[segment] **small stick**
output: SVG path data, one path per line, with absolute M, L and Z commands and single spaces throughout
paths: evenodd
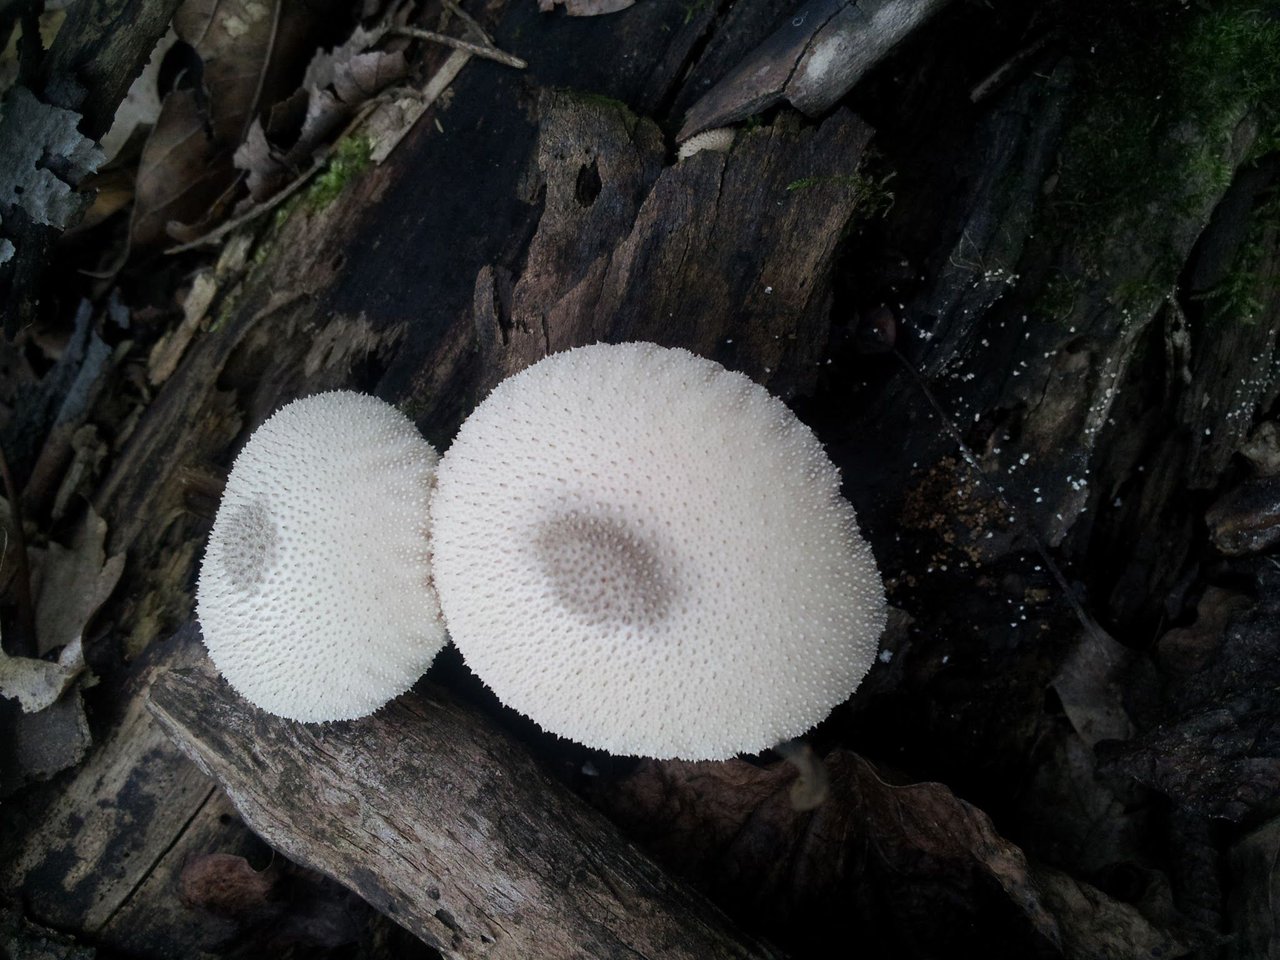
M 527 67 L 526 61 L 500 50 L 495 47 L 475 43 L 450 36 L 419 28 L 406 26 L 396 26 L 389 29 L 389 33 L 438 43 L 518 69 L 523 69 Z
M 15 586 L 17 607 L 20 629 L 12 652 L 17 655 L 36 656 L 38 649 L 36 642 L 34 606 L 31 590 L 31 580 L 22 509 L 17 490 L 5 455 L 0 448 L 0 473 L 10 508 L 10 517 L 14 530 L 17 569 Z
M 1029 45 L 1016 53 L 971 89 L 970 94 L 970 100 L 975 104 L 986 98 L 1008 77 L 1011 72 L 1027 60 L 1037 54 L 1046 46 L 1050 38 L 1048 34 L 1040 37 Z
M 255 206 L 240 216 L 228 221 L 206 234 L 196 239 L 163 251 L 168 255 L 182 253 L 220 240 L 230 233 L 276 208 L 299 190 L 323 168 L 331 156 L 337 144 L 363 122 L 376 106 L 382 104 L 382 97 L 377 97 L 365 102 L 330 145 L 319 151 L 310 167 L 271 198 Z
M 313 177 L 323 166 L 330 153 L 326 150 L 322 157 L 314 162 L 312 166 L 288 185 L 266 201 L 255 206 L 240 216 L 230 220 L 202 236 L 188 242 L 166 249 L 164 254 L 171 255 L 186 252 L 218 241 L 233 231 L 257 219 L 264 214 L 276 208 L 295 193 Z
M 443 5 L 445 9 L 457 16 L 467 25 L 484 44 L 494 48 L 494 42 L 491 37 L 476 20 L 461 7 L 457 0 L 443 0 Z

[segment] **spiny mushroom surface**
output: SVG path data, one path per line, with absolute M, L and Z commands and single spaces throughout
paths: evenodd
M 771 746 L 809 730 L 853 691 L 872 664 L 885 619 L 883 588 L 869 547 L 859 535 L 853 509 L 840 495 L 840 476 L 814 435 L 784 404 L 750 379 L 683 350 L 633 343 L 584 347 L 549 357 L 499 385 L 468 419 L 441 463 L 432 510 L 434 573 L 450 634 L 473 671 L 506 703 L 557 734 L 615 754 L 717 760 Z
M 311 722 L 364 717 L 409 688 L 426 670 L 447 639 L 430 575 L 428 507 L 439 457 L 404 414 L 375 397 L 345 391 L 320 394 L 288 404 L 263 423 L 238 455 L 228 480 L 201 567 L 196 610 L 213 664 L 238 692 L 263 710 L 292 719 Z

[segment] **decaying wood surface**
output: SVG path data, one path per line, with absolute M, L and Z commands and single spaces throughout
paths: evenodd
M 737 934 L 707 901 L 670 880 L 599 815 L 539 770 L 522 745 L 453 701 L 448 692 L 427 684 L 366 719 L 316 727 L 271 717 L 236 695 L 207 662 L 166 674 L 150 691 L 150 708 L 181 749 L 224 788 L 253 830 L 288 857 L 334 876 L 448 957 L 528 958 L 538 956 L 600 960 L 639 956 L 673 958 L 765 958 L 773 953 Z
M 211 263 L 190 254 L 193 311 L 175 334 L 133 327 L 142 349 L 95 347 L 100 366 L 69 362 L 51 370 L 27 443 L 8 446 L 34 517 L 85 497 L 109 523 L 109 553 L 127 553 L 124 579 L 90 653 L 171 659 L 190 716 L 181 736 L 206 748 L 218 778 L 252 774 L 212 724 L 197 724 L 189 630 L 193 574 L 225 471 L 249 432 L 283 402 L 316 390 L 354 386 L 393 401 L 442 449 L 486 389 L 550 351 L 600 339 L 644 338 L 689 348 L 744 372 L 790 399 L 841 469 L 903 622 L 857 696 L 818 733 L 814 746 L 852 748 L 908 780 L 939 780 L 989 816 L 1034 869 L 1047 864 L 1084 892 L 1046 908 L 1075 937 L 1043 939 L 1037 957 L 1096 956 L 1102 944 L 1222 944 L 1243 960 L 1275 948 L 1272 898 L 1256 893 L 1274 882 L 1277 844 L 1274 560 L 1280 445 L 1277 423 L 1280 242 L 1272 204 L 1280 170 L 1249 84 L 1223 83 L 1208 103 L 1178 78 L 1217 75 L 1182 47 L 1134 48 L 1134 33 L 1164 43 L 1130 4 L 950 4 L 826 117 L 804 120 L 783 106 L 739 125 L 732 149 L 676 162 L 674 136 L 688 110 L 788 22 L 799 3 L 648 0 L 612 17 L 567 21 L 538 14 L 533 3 L 488 3 L 481 17 L 500 46 L 530 62 L 526 74 L 471 61 L 393 153 L 321 201 L 309 196 L 230 235 Z M 141 709 L 144 683 L 130 690 L 122 720 L 81 769 L 22 798 L 25 835 L 3 885 L 41 924 L 89 933 L 112 950 L 149 929 L 145 954 L 209 949 L 209 930 L 181 933 L 173 881 L 187 856 L 247 843 L 221 796 Z M 881 956 L 943 956 L 955 939 L 933 903 L 877 891 L 874 877 L 838 875 L 824 891 L 802 860 L 776 864 L 771 886 L 719 874 L 734 867 L 711 858 L 698 882 L 711 891 L 750 889 L 718 903 L 760 934 L 821 957 L 831 918 L 793 905 L 856 900 Z M 491 925 L 437 902 L 418 931 L 446 950 L 498 949 Z M 75 435 L 97 429 L 107 452 L 79 485 L 57 486 Z M 403 920 L 412 892 L 322 865 Z M 330 823 L 323 843 L 278 821 L 258 827 L 289 852 L 355 842 Z M 893 207 L 872 223 L 861 215 L 866 169 L 892 174 Z M 965 914 L 975 944 L 1009 945 L 1009 921 L 996 908 Z M 324 758 L 332 743 L 267 727 L 270 747 Z M 144 398 L 123 425 L 95 410 L 139 378 Z M 625 818 L 640 838 L 667 826 L 648 795 Z M 1212 5 L 1249 19 L 1248 4 L 1176 5 L 1190 30 Z M 936 863 L 918 837 L 893 835 L 905 861 Z M 652 853 L 675 871 L 691 863 L 678 838 Z M 93 379 L 90 400 L 60 408 L 71 377 Z M 86 305 L 85 338 L 107 328 L 107 307 Z M 420 725 L 431 704 L 413 699 L 393 717 Z M 613 905 L 599 873 L 579 882 Z M 345 750 L 359 745 L 359 730 L 332 729 Z M 260 732 L 241 714 L 235 746 Z M 837 874 L 851 862 L 834 854 L 818 862 Z M 159 815 L 156 796 L 145 784 L 171 785 Z M 439 707 L 460 725 L 472 706 Z M 389 791 L 409 805 L 417 783 Z

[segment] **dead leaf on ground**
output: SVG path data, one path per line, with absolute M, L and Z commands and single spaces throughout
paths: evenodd
M 186 224 L 199 221 L 233 181 L 236 173 L 230 166 L 230 150 L 211 137 L 194 90 L 177 90 L 166 97 L 156 124 L 143 149 L 139 163 L 131 235 L 133 247 L 142 251 L 164 244 L 170 239 L 170 223 Z
M 557 5 L 563 5 L 566 14 L 570 16 L 584 17 L 602 15 L 613 13 L 626 9 L 634 4 L 635 0 L 538 0 L 540 11 L 544 13 L 553 11 Z
M 94 198 L 78 224 L 68 230 L 66 236 L 71 237 L 83 233 L 95 227 L 127 207 L 134 200 L 134 172 L 123 168 L 115 168 L 108 171 L 93 175 L 84 181 L 83 186 Z
M 346 42 L 328 52 L 318 52 L 309 63 L 300 89 L 273 109 L 266 124 L 255 120 L 234 159 L 237 167 L 248 172 L 248 186 L 255 201 L 265 200 L 311 163 L 314 152 L 340 132 L 364 103 L 408 74 L 408 63 L 401 50 L 374 50 L 385 37 L 386 27 L 370 29 L 358 25 Z
M 123 570 L 125 559 L 123 553 L 106 558 L 104 547 L 108 524 L 90 507 L 68 548 L 51 542 L 46 553 L 36 606 L 36 631 L 39 651 L 42 655 L 56 648 L 79 643 L 90 620 L 116 587 Z
M 1280 812 L 1280 651 L 1275 643 L 1276 624 L 1280 619 L 1280 572 L 1266 560 L 1249 561 L 1254 580 L 1251 603 L 1224 592 L 1206 592 L 1196 624 L 1201 633 L 1191 639 L 1193 656 L 1176 658 L 1182 674 L 1168 678 L 1161 717 L 1132 739 L 1099 744 L 1100 769 L 1109 775 L 1126 777 L 1164 793 L 1183 809 L 1197 815 L 1235 820 Z M 1183 629 L 1159 645 L 1162 655 L 1186 646 L 1189 636 Z
M 1103 739 L 1128 739 L 1135 730 L 1124 705 L 1126 691 L 1132 688 L 1135 675 L 1146 660 L 1105 634 L 1097 626 L 1080 632 L 1075 643 L 1065 658 L 1052 684 L 1072 725 L 1090 749 Z M 1147 677 L 1148 685 L 1153 686 L 1155 680 Z
M 279 31 L 283 0 L 184 0 L 175 14 L 173 24 L 178 37 L 190 45 L 203 61 L 202 81 L 209 100 L 208 117 L 214 141 L 233 147 L 241 142 L 257 110 Z
M 203 63 L 201 91 L 177 90 L 165 99 L 139 164 L 137 195 L 131 239 L 135 247 L 147 249 L 172 238 L 187 242 L 206 232 L 231 211 L 239 178 L 232 158 L 264 111 L 294 88 L 316 33 L 325 24 L 325 5 L 308 6 L 299 0 L 185 0 L 174 16 L 174 30 L 179 38 L 190 45 Z
M 80 691 L 76 689 L 63 696 L 48 707 L 35 713 L 20 712 L 11 716 L 4 740 L 0 742 L 0 796 L 9 796 L 31 783 L 45 781 L 62 771 L 78 765 L 84 758 L 92 745 L 92 739 Z M 6 705 L 0 702 L 0 712 Z
M 81 643 L 78 639 L 64 648 L 56 662 L 34 658 L 11 656 L 0 649 L 0 697 L 16 699 L 24 712 L 35 713 L 51 707 L 86 670 Z
M 868 953 L 908 957 L 965 955 L 1000 944 L 1000 954 L 1030 958 L 1076 956 L 1074 945 L 1104 941 L 1126 956 L 1178 955 L 1184 946 L 1174 935 L 1153 925 L 1137 910 L 1063 874 L 1029 862 L 1020 849 L 997 833 L 988 816 L 938 783 L 887 784 L 865 760 L 844 750 L 828 755 L 829 801 L 809 812 L 795 810 L 788 792 L 797 773 L 786 763 L 759 769 L 739 760 L 725 763 L 643 762 L 629 777 L 598 789 L 597 802 L 627 831 L 669 866 L 703 886 L 717 902 L 737 905 L 741 919 L 755 929 L 806 930 L 797 947 L 818 949 L 833 942 L 859 942 Z M 882 931 L 883 942 L 865 943 L 867 930 Z M 939 931 L 949 931 L 945 942 L 929 940 Z

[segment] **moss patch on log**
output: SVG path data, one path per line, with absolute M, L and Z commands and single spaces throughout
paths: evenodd
M 1078 252 L 1080 275 L 1096 279 L 1105 273 L 1102 264 L 1131 261 L 1137 269 L 1116 283 L 1115 296 L 1139 310 L 1160 301 L 1174 285 L 1187 252 L 1188 233 L 1197 233 L 1238 169 L 1280 146 L 1280 20 L 1276 11 L 1242 0 L 1193 5 L 1178 1 L 1129 0 L 1122 3 L 1090 4 L 1083 13 L 1081 93 L 1045 211 L 1046 224 Z M 1152 232 L 1151 221 L 1168 220 L 1168 212 L 1183 228 Z M 1049 316 L 1063 316 L 1062 297 L 1039 306 Z M 1060 287 L 1074 289 L 1078 278 L 1063 277 Z
M 337 144 L 326 166 L 306 192 L 303 201 L 309 210 L 313 212 L 326 208 L 341 193 L 352 179 L 361 173 L 370 165 L 373 145 L 368 137 L 348 137 Z

